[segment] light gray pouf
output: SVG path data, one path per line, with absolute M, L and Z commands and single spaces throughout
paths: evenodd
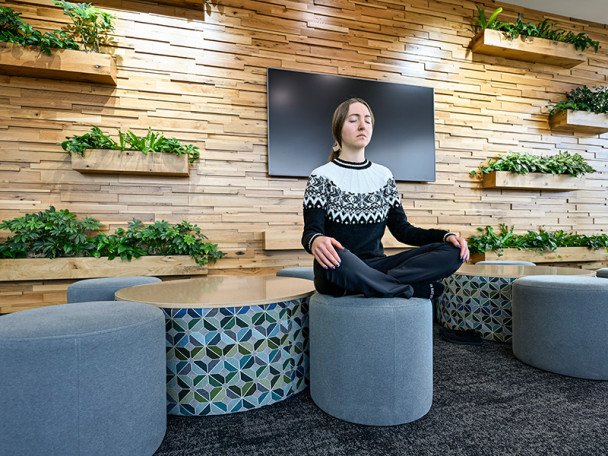
M 383 426 L 403 424 L 421 418 L 431 409 L 433 391 L 432 344 L 432 305 L 429 299 L 367 298 L 360 296 L 333 297 L 316 293 L 310 299 L 309 315 L 310 337 L 310 390 L 313 401 L 326 413 L 343 420 L 360 424 Z
M 483 260 L 485 261 L 480 261 L 474 264 L 480 265 L 484 264 L 495 265 L 513 265 L 532 266 L 536 266 L 536 264 L 532 262 L 527 261 L 507 260 Z
M 538 368 L 560 374 L 589 379 L 608 380 L 608 281 L 602 278 L 578 276 L 527 276 L 514 281 L 512 287 L 512 347 L 514 355 L 523 362 Z
M 608 278 L 608 268 L 602 268 L 597 270 L 596 271 L 596 276 L 599 277 L 604 278 Z
M 118 277 L 87 279 L 78 281 L 69 285 L 67 291 L 67 303 L 98 301 L 110 301 L 115 299 L 114 294 L 119 290 L 129 287 L 146 284 L 160 282 L 160 278 L 148 276 L 127 276 L 125 277 Z
M 277 271 L 276 275 L 279 276 L 299 278 L 311 280 L 314 280 L 314 276 L 313 267 L 291 267 L 285 268 Z
M 62 455 L 151 456 L 161 443 L 166 430 L 166 374 L 165 321 L 162 310 L 147 304 L 130 302 L 102 301 L 57 305 L 18 312 L 0 317 L 0 455 Z

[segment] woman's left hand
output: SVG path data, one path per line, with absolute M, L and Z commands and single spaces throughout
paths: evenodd
M 456 247 L 460 249 L 460 257 L 463 262 L 468 262 L 470 257 L 470 253 L 467 242 L 464 238 L 452 234 L 446 237 L 445 241 L 450 243 Z

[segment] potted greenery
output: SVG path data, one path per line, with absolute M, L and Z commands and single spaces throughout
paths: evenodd
M 21 14 L 8 7 L 0 7 L 0 72 L 17 75 L 86 81 L 116 85 L 116 65 L 110 55 L 100 53 L 100 45 L 109 43 L 109 33 L 113 31 L 113 16 L 96 8 L 90 4 L 82 3 L 77 4 L 64 1 L 58 2 L 53 3 L 63 7 L 64 13 L 72 19 L 73 23 L 66 31 L 40 32 L 21 19 Z M 84 51 L 81 51 L 78 42 L 83 46 Z
M 496 9 L 489 18 L 486 17 L 484 8 L 477 5 L 478 15 L 475 19 L 477 33 L 473 39 L 471 46 L 473 52 L 475 53 L 505 57 L 520 60 L 550 64 L 569 68 L 586 61 L 584 52 L 588 47 L 592 48 L 597 52 L 600 42 L 592 40 L 587 33 L 577 33 L 557 28 L 558 23 L 549 23 L 547 18 L 537 24 L 530 22 L 525 22 L 520 14 L 515 22 L 502 22 L 497 19 L 498 15 L 502 12 L 502 8 Z
M 98 127 L 93 127 L 89 133 L 67 137 L 65 142 L 59 143 L 63 149 L 71 153 L 73 169 L 83 173 L 142 174 L 148 175 L 189 176 L 189 164 L 200 158 L 199 148 L 190 144 L 186 145 L 174 138 L 166 138 L 162 132 L 155 132 L 149 127 L 146 135 L 140 137 L 131 131 L 123 132 L 118 130 L 118 143 Z
M 185 221 L 177 224 L 162 221 L 147 225 L 136 219 L 129 222 L 127 229 L 119 228 L 111 235 L 100 232 L 101 224 L 90 217 L 80 220 L 67 210 L 57 210 L 52 206 L 47 210 L 0 222 L 0 229 L 9 230 L 13 235 L 0 244 L 0 281 L 67 279 L 130 275 L 182 275 L 207 274 L 207 264 L 214 263 L 224 254 L 202 234 L 200 228 Z
M 604 233 L 595 235 L 582 235 L 564 232 L 563 230 L 552 232 L 545 231 L 542 227 L 537 231 L 530 231 L 522 235 L 515 234 L 513 226 L 509 228 L 505 225 L 501 224 L 497 233 L 491 226 L 476 229 L 481 233 L 477 236 L 473 235 L 468 238 L 468 245 L 471 252 L 471 259 L 473 263 L 484 260 L 507 260 L 530 261 L 536 263 L 608 261 L 608 235 Z
M 592 173 L 596 171 L 584 159 L 580 154 L 576 153 L 572 155 L 566 150 L 553 156 L 538 156 L 526 153 L 509 152 L 506 156 L 500 155 L 491 159 L 487 163 L 480 165 L 478 169 L 470 172 L 470 176 L 481 177 L 483 188 L 491 188 L 549 190 L 563 191 L 568 190 L 577 190 L 585 187 L 583 177 L 587 173 Z
M 590 88 L 583 86 L 572 90 L 566 93 L 566 100 L 557 102 L 550 106 L 550 125 L 552 130 L 574 130 L 587 133 L 600 134 L 608 131 L 608 86 Z

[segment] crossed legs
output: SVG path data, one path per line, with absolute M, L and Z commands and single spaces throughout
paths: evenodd
M 394 255 L 362 260 L 347 249 L 336 250 L 342 261 L 340 267 L 326 270 L 315 261 L 314 265 L 315 277 L 315 288 L 321 293 L 339 296 L 349 293 L 362 294 L 367 297 L 399 297 L 410 298 L 421 285 L 449 276 L 461 266 L 462 262 L 459 256 L 459 249 L 448 243 L 433 243 Z

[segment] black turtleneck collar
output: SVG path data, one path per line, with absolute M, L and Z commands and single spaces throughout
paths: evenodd
M 365 169 L 370 167 L 372 163 L 368 160 L 366 159 L 365 161 L 361 162 L 351 162 L 337 158 L 335 158 L 332 162 L 338 166 L 345 168 L 352 169 Z

